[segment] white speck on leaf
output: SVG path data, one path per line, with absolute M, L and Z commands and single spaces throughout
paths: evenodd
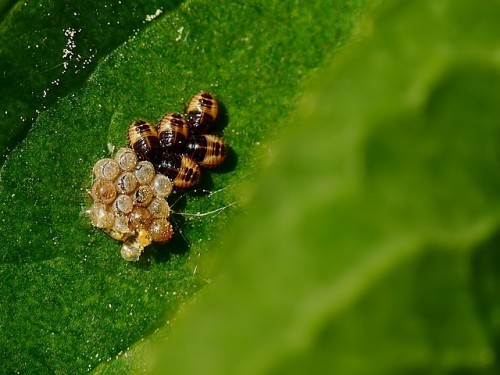
M 183 31 L 184 29 L 183 25 L 182 27 L 180 27 L 177 31 L 178 35 L 175 40 L 176 41 L 177 41 L 181 40 Z
M 146 22 L 150 22 L 156 18 L 160 15 L 161 15 L 163 11 L 161 9 L 157 9 L 155 13 L 152 15 L 147 15 L 145 20 Z

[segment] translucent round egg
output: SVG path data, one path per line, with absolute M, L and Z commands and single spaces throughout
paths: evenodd
M 123 172 L 118 178 L 116 182 L 116 186 L 119 193 L 124 194 L 128 194 L 132 192 L 136 189 L 138 183 L 134 173 L 130 172 Z
M 170 213 L 170 208 L 165 198 L 161 198 L 155 197 L 151 202 L 148 207 L 149 210 L 153 217 L 154 218 L 165 218 L 169 217 Z
M 170 195 L 172 191 L 173 187 L 172 182 L 165 175 L 157 173 L 156 175 L 151 183 L 151 186 L 153 190 L 156 197 L 164 198 Z
M 92 223 L 96 227 L 106 229 L 112 228 L 114 224 L 115 217 L 113 212 L 108 208 L 110 207 L 106 205 L 101 203 L 94 203 L 90 209 L 89 215 Z
M 162 218 L 160 219 L 155 219 L 152 223 L 149 229 L 151 235 L 154 242 L 164 242 L 169 241 L 173 234 L 173 229 L 172 225 L 167 219 Z
M 114 184 L 110 181 L 102 179 L 98 179 L 92 187 L 91 193 L 94 201 L 100 203 L 109 204 L 113 202 L 116 196 L 117 192 Z
M 148 161 L 140 161 L 137 165 L 135 169 L 135 175 L 137 179 L 140 184 L 149 184 L 153 179 L 155 175 L 155 170 L 153 164 Z
M 94 166 L 93 171 L 95 175 L 98 179 L 103 179 L 111 181 L 114 181 L 121 172 L 120 168 L 118 164 L 115 160 L 109 158 L 105 158 L 98 161 Z
M 130 228 L 129 227 L 129 219 L 128 215 L 121 214 L 117 214 L 116 216 L 115 214 L 115 221 L 112 229 L 118 232 L 132 234 L 132 232 Z
M 121 148 L 120 148 L 115 156 L 115 159 L 118 164 L 122 170 L 127 171 L 133 171 L 135 168 L 138 160 L 136 154 L 131 148 L 123 147 Z
M 152 222 L 153 218 L 151 214 L 148 209 L 140 206 L 135 206 L 129 215 L 129 227 L 133 230 L 138 230 L 144 228 L 148 228 Z
M 133 208 L 133 203 L 134 205 L 132 198 L 128 195 L 124 194 L 120 194 L 115 200 L 112 205 L 112 206 L 114 210 L 117 214 L 127 214 L 131 212 Z
M 133 204 L 138 206 L 145 207 L 151 202 L 154 197 L 154 193 L 152 188 L 148 185 L 142 185 L 137 188 L 133 195 Z
M 131 261 L 137 261 L 139 258 L 144 248 L 138 244 L 134 241 L 127 241 L 123 243 L 121 250 L 121 255 L 124 260 Z

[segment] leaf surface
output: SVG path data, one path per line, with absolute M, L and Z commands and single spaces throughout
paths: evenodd
M 329 69 L 323 70 L 320 83 L 306 95 L 289 126 L 290 132 L 273 148 L 274 162 L 257 185 L 244 222 L 230 234 L 220 258 L 221 273 L 212 287 L 203 290 L 169 337 L 162 352 L 158 373 L 194 374 L 498 374 L 498 298 L 499 272 L 498 233 L 500 221 L 500 146 L 499 117 L 500 77 L 496 25 L 500 10 L 497 2 L 430 1 L 388 1 L 381 10 L 366 17 L 359 30 L 367 39 L 350 50 Z
M 27 373 L 82 373 L 97 369 L 114 373 L 135 372 L 133 364 L 128 364 L 127 348 L 143 339 L 148 342 L 158 328 L 169 327 L 179 308 L 211 280 L 211 268 L 201 260 L 218 252 L 230 223 L 242 217 L 240 205 L 245 201 L 243 184 L 249 183 L 268 160 L 268 141 L 288 131 L 288 114 L 294 111 L 297 100 L 317 69 L 327 62 L 350 37 L 355 22 L 366 3 L 322 2 L 312 5 L 305 2 L 256 2 L 248 3 L 191 1 L 164 13 L 141 32 L 119 45 L 115 39 L 107 47 L 114 50 L 99 63 L 80 88 L 75 80 L 65 96 L 52 103 L 37 119 L 28 135 L 9 155 L 1 171 L 0 198 L 0 349 L 3 371 Z M 138 263 L 126 263 L 119 255 L 120 244 L 91 226 L 83 211 L 90 205 L 91 168 L 98 159 L 108 155 L 108 143 L 118 147 L 125 143 L 125 131 L 131 121 L 142 117 L 154 123 L 166 112 L 182 111 L 187 100 L 200 89 L 212 91 L 222 102 L 222 118 L 216 131 L 230 143 L 232 151 L 225 166 L 211 173 L 205 173 L 201 187 L 217 192 L 209 196 L 192 193 L 174 206 L 177 235 L 167 246 L 152 246 Z M 211 215 L 199 217 L 181 214 L 213 211 L 231 204 L 236 205 Z M 43 88 L 47 80 L 44 75 L 35 84 Z M 107 39 L 104 27 L 101 32 L 104 43 Z
M 162 13 L 175 9 L 181 2 L 177 0 L 136 1 L 128 4 L 119 0 L 73 2 L 52 0 L 30 1 L 1 0 L 0 5 L 0 73 L 0 126 L 2 130 L 0 137 L 1 163 L 5 157 L 27 133 L 40 112 L 52 106 L 56 100 L 83 84 L 98 62 L 115 48 L 137 33 Z

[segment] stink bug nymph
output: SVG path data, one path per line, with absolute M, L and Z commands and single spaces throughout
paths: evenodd
M 189 188 L 195 185 L 200 181 L 201 175 L 201 171 L 199 165 L 186 155 L 171 154 L 173 155 L 165 155 L 156 166 L 156 169 L 161 173 L 167 176 L 175 187 L 182 188 Z
M 145 160 L 153 162 L 156 158 L 159 148 L 159 143 L 157 131 L 151 124 L 143 120 L 139 120 L 134 122 L 129 126 L 127 135 L 129 144 L 135 151 L 139 160 Z
M 158 135 L 160 146 L 163 152 L 176 153 L 182 153 L 185 147 L 185 143 L 189 135 L 189 129 L 188 124 L 184 118 L 178 113 L 172 113 L 170 114 L 164 115 L 156 127 Z
M 214 135 L 207 134 L 191 137 L 188 142 L 186 154 L 201 166 L 203 167 L 212 168 L 222 163 L 225 159 L 227 152 L 226 144 L 223 139 Z
M 207 132 L 215 121 L 218 115 L 219 107 L 217 99 L 211 94 L 207 92 L 200 92 L 191 98 L 186 110 L 187 119 L 191 132 L 195 134 L 203 134 Z

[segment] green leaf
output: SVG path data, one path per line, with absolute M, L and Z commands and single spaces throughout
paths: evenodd
M 187 309 L 164 345 L 158 373 L 200 374 L 499 374 L 499 323 L 500 135 L 500 71 L 498 48 L 500 6 L 497 1 L 423 1 L 388 1 L 378 14 L 365 17 L 360 31 L 367 38 L 321 75 L 321 83 L 306 96 L 273 153 L 275 160 L 257 185 L 245 222 L 229 235 L 219 261 L 221 272 L 212 286 L 200 292 L 195 305 Z
M 230 223 L 241 219 L 246 187 L 268 161 L 268 142 L 287 132 L 289 115 L 317 69 L 328 62 L 350 37 L 355 21 L 367 5 L 362 1 L 351 3 L 322 1 L 312 5 L 305 2 L 212 3 L 193 1 L 168 11 L 104 58 L 79 89 L 79 79 L 68 83 L 67 95 L 52 103 L 42 112 L 25 138 L 9 155 L 2 168 L 0 190 L 0 354 L 5 373 L 81 373 L 91 371 L 101 364 L 98 371 L 114 373 L 132 372 L 141 367 L 129 362 L 127 349 L 143 339 L 151 345 L 156 329 L 168 330 L 178 310 L 211 280 L 213 270 L 208 255 L 218 253 Z M 176 238 L 165 246 L 152 246 L 138 263 L 126 263 L 119 255 L 120 244 L 91 226 L 83 211 L 88 207 L 93 163 L 108 154 L 108 144 L 119 146 L 125 143 L 125 131 L 131 121 L 140 118 L 156 121 L 166 112 L 183 110 L 184 103 L 199 90 L 210 90 L 221 100 L 223 116 L 218 131 L 231 145 L 232 153 L 226 166 L 206 174 L 201 187 L 215 192 L 208 196 L 193 193 L 174 206 L 178 226 Z M 107 37 L 105 27 L 95 36 L 111 49 L 118 45 L 117 39 Z M 237 204 L 208 216 L 182 216 L 183 213 L 210 212 L 232 204 Z M 48 88 L 47 76 L 43 75 L 27 85 Z M 97 21 L 85 18 L 85 25 L 102 25 L 107 16 Z M 49 42 L 61 29 L 45 31 Z M 38 4 L 28 3 L 27 7 L 34 13 Z

